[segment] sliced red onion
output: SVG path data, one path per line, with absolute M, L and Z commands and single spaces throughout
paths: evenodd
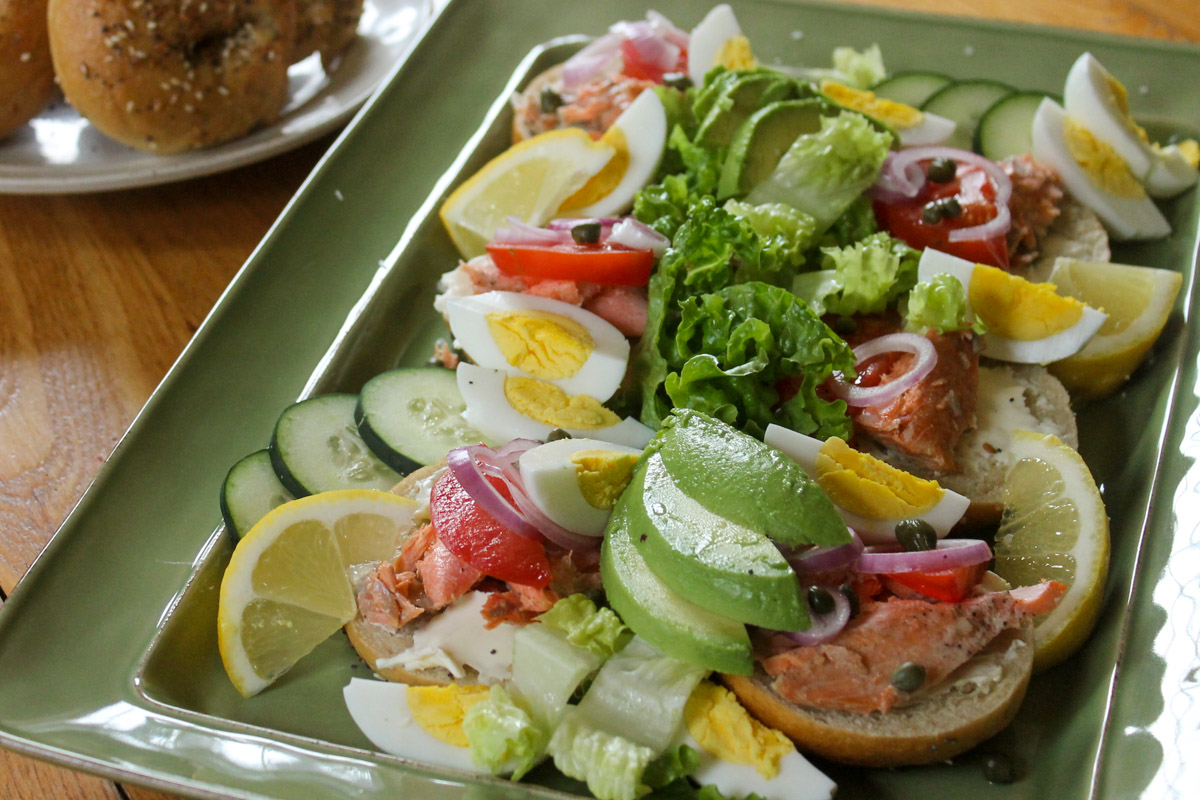
M 480 465 L 489 463 L 496 453 L 481 445 L 453 449 L 447 455 L 447 465 L 463 488 L 480 507 L 484 511 L 509 530 L 525 538 L 540 539 L 542 534 L 491 483 Z M 497 475 L 498 470 L 489 473 Z
M 621 44 L 625 37 L 619 33 L 611 32 L 598 38 L 564 62 L 562 75 L 564 87 L 571 88 L 587 82 L 602 72 L 614 58 L 619 56 Z
M 912 572 L 930 572 L 972 566 L 989 561 L 993 555 L 987 543 L 981 540 L 961 539 L 940 539 L 935 549 L 923 551 L 905 551 L 894 545 L 868 546 L 860 556 L 856 568 L 860 572 L 875 574 L 888 574 Z
M 607 240 L 609 244 L 618 244 L 637 250 L 652 250 L 657 258 L 662 255 L 670 244 L 667 238 L 650 227 L 632 217 L 626 217 L 615 224 L 610 235 Z
M 936 349 L 930 340 L 924 336 L 913 333 L 893 333 L 872 339 L 853 349 L 857 365 L 872 357 L 889 352 L 908 352 L 917 358 L 906 373 L 886 383 L 870 387 L 858 386 L 847 382 L 835 375 L 835 380 L 830 384 L 835 394 L 850 406 L 863 407 L 883 405 L 891 402 L 928 375 L 937 364 L 938 358 Z
M 506 227 L 498 228 L 493 235 L 493 242 L 499 244 L 552 246 L 559 244 L 568 244 L 572 242 L 572 238 L 569 228 L 565 231 L 538 227 L 525 222 L 514 216 L 509 216 L 506 221 Z
M 851 609 L 849 600 L 838 587 L 822 587 L 828 591 L 834 602 L 834 610 L 827 614 L 819 616 L 810 614 L 811 624 L 808 629 L 794 632 L 782 632 L 784 636 L 798 644 L 807 646 L 822 644 L 833 638 L 845 627 L 851 616 Z
M 504 478 L 509 487 L 519 511 L 545 538 L 570 551 L 583 551 L 594 550 L 600 546 L 603 537 L 582 535 L 568 530 L 549 519 L 529 496 L 525 490 L 520 475 L 518 461 L 519 451 L 515 456 L 503 459 L 501 463 Z
M 910 150 L 889 153 L 884 162 L 879 177 L 871 190 L 872 196 L 885 202 L 898 202 L 916 197 L 924 185 L 926 178 L 924 170 L 920 166 L 919 161 L 900 157 L 912 151 Z
M 852 529 L 848 529 L 852 539 L 848 544 L 825 547 L 813 547 L 801 550 L 793 549 L 789 552 L 784 552 L 785 558 L 797 573 L 801 575 L 838 571 L 853 563 L 863 551 L 864 546 L 860 538 Z
M 642 61 L 664 72 L 672 71 L 678 63 L 681 51 L 680 47 L 652 33 L 648 33 L 644 35 L 633 36 L 628 39 L 637 52 Z
M 620 221 L 620 218 L 612 217 L 602 217 L 600 218 L 559 218 L 550 221 L 547 226 L 552 231 L 569 231 L 579 224 L 594 223 L 599 222 L 601 226 L 601 234 L 602 238 L 608 235 L 615 224 Z
M 647 10 L 647 20 L 654 31 L 668 41 L 682 49 L 688 48 L 690 43 L 690 34 L 677 27 L 663 14 L 654 10 Z

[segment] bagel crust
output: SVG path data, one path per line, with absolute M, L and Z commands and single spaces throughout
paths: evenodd
M 296 35 L 296 7 L 291 0 L 49 0 L 48 19 L 50 48 L 59 83 L 68 101 L 101 132 L 131 147 L 162 154 L 208 147 L 236 138 L 276 120 L 288 96 L 288 66 Z
M 297 0 L 297 20 L 296 43 L 291 56 L 292 63 L 303 59 L 314 52 L 319 52 L 324 68 L 330 69 L 340 54 L 357 37 L 357 27 L 363 11 L 363 0 Z
M 47 35 L 47 0 L 0 0 L 0 104 L 0 138 L 5 137 L 25 124 L 44 109 L 55 95 L 54 72 Z

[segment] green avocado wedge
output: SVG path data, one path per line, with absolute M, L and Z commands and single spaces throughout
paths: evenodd
M 718 198 L 722 199 L 746 193 L 773 172 L 786 152 L 799 136 L 820 131 L 822 113 L 828 113 L 828 106 L 818 98 L 776 102 L 761 108 L 743 122 L 732 137 L 718 186 Z
M 699 126 L 696 138 L 697 143 L 709 148 L 727 146 L 740 126 L 759 108 L 774 102 L 796 98 L 798 94 L 796 83 L 782 74 L 766 70 L 743 73 L 734 73 L 723 92 L 716 98 L 703 117 L 697 110 Z
M 627 520 L 626 491 L 616 505 L 605 534 L 601 552 L 601 575 L 609 604 L 631 630 L 668 655 L 720 672 L 750 676 L 753 669 L 753 656 L 749 637 L 744 625 L 700 607 L 684 599 L 672 590 L 652 571 L 634 545 L 633 536 Z
M 635 546 L 656 575 L 680 596 L 708 610 L 741 622 L 775 630 L 793 631 L 809 627 L 808 616 L 796 574 L 774 544 L 762 534 L 714 514 L 679 489 L 656 452 L 642 462 L 630 486 L 626 520 Z
M 847 527 L 828 497 L 793 459 L 753 437 L 700 412 L 678 408 L 664 423 L 664 427 L 648 447 L 658 453 L 679 490 L 698 501 L 705 508 L 730 522 L 760 533 L 773 541 L 790 545 L 839 545 L 851 541 Z

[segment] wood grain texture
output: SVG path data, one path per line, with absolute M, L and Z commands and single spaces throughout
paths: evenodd
M 0 197 L 0 600 L 11 591 L 86 488 L 121 435 L 226 286 L 329 143 L 328 139 L 289 154 L 223 175 L 156 188 L 74 197 Z M 871 0 L 868 4 L 978 17 L 1016 20 L 1124 34 L 1200 42 L 1200 15 L 1193 0 Z M 0 751 L 0 797 L 27 800 L 172 800 L 167 795 L 79 774 Z

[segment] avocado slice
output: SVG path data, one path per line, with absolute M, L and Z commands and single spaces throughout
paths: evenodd
M 657 576 L 683 598 L 713 612 L 742 622 L 776 630 L 793 631 L 808 627 L 808 616 L 796 574 L 776 546 L 761 533 L 734 523 L 704 508 L 698 501 L 679 490 L 658 453 L 653 453 L 639 465 L 638 486 L 630 486 L 631 495 L 627 507 L 627 521 L 635 545 Z
M 753 672 L 753 657 L 749 637 L 744 625 L 700 607 L 684 599 L 668 587 L 650 568 L 634 544 L 632 531 L 627 520 L 627 490 L 617 502 L 603 540 L 600 566 L 602 579 L 609 604 L 629 628 L 663 652 L 675 657 L 719 672 L 748 675 Z
M 783 156 L 799 136 L 820 131 L 822 113 L 827 115 L 829 106 L 819 99 L 808 99 L 776 102 L 761 108 L 744 121 L 733 135 L 718 186 L 718 198 L 722 199 L 747 193 L 775 170 Z
M 715 101 L 703 117 L 697 110 L 697 116 L 701 121 L 696 137 L 696 143 L 709 149 L 728 145 L 739 126 L 760 107 L 775 102 L 795 98 L 798 94 L 795 82 L 777 73 L 762 71 L 740 75 Z
M 741 526 L 761 533 L 773 541 L 791 545 L 813 544 L 822 546 L 844 544 L 850 541 L 847 527 L 830 499 L 794 460 L 751 436 L 698 411 L 678 408 L 664 423 L 664 427 L 649 446 L 658 453 L 677 487 L 713 513 Z

